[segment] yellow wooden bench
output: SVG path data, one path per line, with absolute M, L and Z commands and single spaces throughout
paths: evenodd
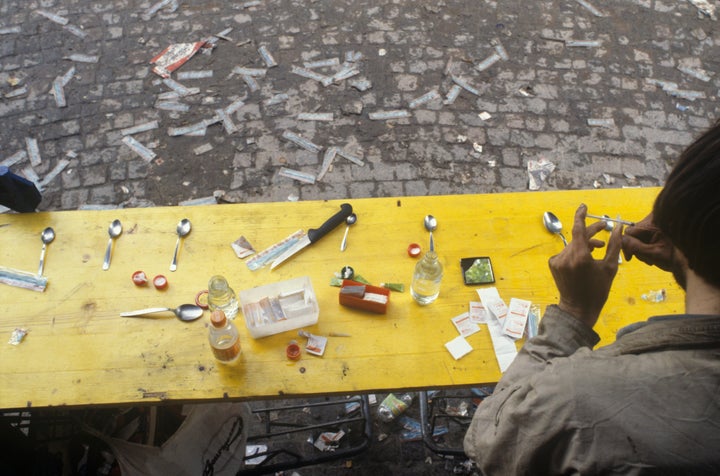
M 0 284 L 0 390 L 0 408 L 137 404 L 166 400 L 184 402 L 366 392 L 458 386 L 495 382 L 500 376 L 487 328 L 467 338 L 474 351 L 456 362 L 443 345 L 458 335 L 450 319 L 466 311 L 470 301 L 477 300 L 476 287 L 464 285 L 459 264 L 462 257 L 487 256 L 492 258 L 498 292 L 506 301 L 515 296 L 545 306 L 557 302 L 557 292 L 546 264 L 549 257 L 561 251 L 562 241 L 543 227 L 542 213 L 550 209 L 563 221 L 568 239 L 575 209 L 583 201 L 592 213 L 641 220 L 649 210 L 659 189 L 649 188 L 390 198 L 59 212 L 0 216 L 0 266 L 33 272 L 37 269 L 43 228 L 53 226 L 57 236 L 47 249 L 45 270 L 49 285 L 42 293 Z M 208 311 L 200 320 L 185 324 L 167 313 L 151 318 L 121 318 L 119 312 L 152 307 L 170 307 L 193 302 L 197 292 L 206 288 L 209 277 L 223 274 L 236 291 L 305 275 L 310 276 L 320 305 L 319 322 L 306 330 L 316 334 L 345 333 L 352 337 L 330 337 L 324 357 L 305 355 L 297 362 L 287 360 L 284 349 L 292 338 L 304 343 L 294 330 L 256 340 L 250 336 L 241 313 L 236 321 L 241 333 L 242 356 L 237 367 L 216 364 L 207 340 Z M 683 296 L 669 275 L 635 260 L 621 265 L 611 296 L 597 327 L 604 343 L 610 343 L 619 327 L 654 314 L 683 312 Z M 351 203 L 359 219 L 350 231 L 347 251 L 338 250 L 345 226 L 341 226 L 275 270 L 266 267 L 252 272 L 233 252 L 230 243 L 243 235 L 259 251 L 298 230 L 318 227 L 345 202 Z M 408 257 L 407 248 L 412 241 L 428 248 L 428 235 L 423 226 L 423 216 L 433 214 L 440 223 L 433 237 L 446 271 L 438 301 L 424 308 L 414 303 L 408 289 L 416 260 Z M 338 302 L 338 288 L 329 286 L 332 276 L 347 264 L 372 283 L 391 282 L 405 283 L 405 293 L 392 292 L 387 314 L 381 316 L 343 307 Z M 168 271 L 176 239 L 176 225 L 181 218 L 189 218 L 194 228 L 181 245 L 177 272 Z M 170 280 L 167 291 L 135 287 L 130 278 L 137 269 L 151 277 L 161 273 Z M 118 217 L 125 229 L 115 243 L 110 270 L 102 271 L 109 223 Z M 660 304 L 644 301 L 641 294 L 666 288 L 668 298 Z M 29 330 L 19 346 L 7 343 L 15 327 Z

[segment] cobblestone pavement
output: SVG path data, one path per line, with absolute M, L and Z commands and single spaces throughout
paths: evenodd
M 557 166 L 541 188 L 561 189 L 661 184 L 679 150 L 718 117 L 720 38 L 717 22 L 689 1 L 612 0 L 591 5 L 574 0 L 508 1 L 445 0 L 428 2 L 326 1 L 211 2 L 195 0 L 169 0 L 153 15 L 149 1 L 7 0 L 0 7 L 0 161 L 44 186 L 43 210 L 101 206 L 173 205 L 223 192 L 226 201 L 272 201 L 528 190 L 528 163 L 544 158 Z M 171 43 L 202 41 L 231 27 L 209 55 L 198 54 L 177 71 L 212 70 L 212 78 L 179 81 L 200 93 L 164 100 L 170 90 L 150 69 L 149 60 Z M 220 122 L 208 126 L 204 136 L 171 136 L 172 129 L 208 120 L 239 97 L 245 104 L 229 117 L 238 130 L 229 134 Z M 338 154 L 328 172 L 311 185 L 278 174 L 283 167 L 318 176 L 325 155 L 335 147 L 362 160 L 362 167 Z M 311 69 L 326 78 L 346 68 L 357 75 L 326 85 L 293 72 L 308 62 L 337 58 L 339 64 Z M 154 151 L 156 158 L 148 162 L 122 142 L 124 129 L 157 120 L 158 128 L 130 136 Z M 320 152 L 307 151 L 282 137 L 289 130 L 323 148 Z M 55 79 L 67 75 L 63 89 L 66 107 L 59 107 L 52 92 Z M 234 67 L 261 69 L 253 90 Z M 406 118 L 373 121 L 372 112 L 405 110 Z M 27 138 L 38 140 L 39 161 L 24 154 Z M 264 45 L 279 65 L 268 69 L 257 49 Z M 301 120 L 299 113 L 330 113 L 332 121 Z M 418 106 L 413 101 L 434 90 L 440 96 Z M 464 86 L 454 103 L 446 99 L 456 83 Z M 72 54 L 86 55 L 91 62 L 72 61 Z M 186 112 L 168 111 L 160 107 L 189 107 Z M 613 121 L 608 125 L 589 125 L 592 119 Z M 40 11 L 62 16 L 53 19 Z
M 233 1 L 167 0 L 153 13 L 155 0 L 4 0 L 0 5 L 0 162 L 43 187 L 41 210 L 169 205 L 215 196 L 230 202 L 272 201 L 520 191 L 529 189 L 528 167 L 544 159 L 555 165 L 540 189 L 572 189 L 661 185 L 679 151 L 720 115 L 720 30 L 714 12 L 703 13 L 701 0 L 609 0 L 586 3 L 579 0 L 437 0 L 418 2 L 406 0 L 289 0 Z M 171 44 L 207 40 L 227 29 L 209 54 L 198 53 L 172 76 L 187 88 L 178 99 L 170 96 L 172 89 L 151 71 L 150 59 Z M 128 135 L 155 154 L 148 162 L 123 142 L 125 129 L 157 121 L 157 128 Z M 305 150 L 282 136 L 289 131 L 317 145 L 321 151 Z M 310 185 L 279 174 L 284 167 L 310 175 L 316 182 Z M 178 79 L 178 72 L 213 71 L 209 79 Z M 270 69 L 257 49 L 264 45 L 278 64 Z M 376 113 L 399 110 L 405 118 L 377 120 Z M 330 113 L 331 120 L 304 120 L 300 113 Z M 202 123 L 193 135 L 172 135 L 179 128 Z M 244 101 L 225 123 L 213 118 Z M 337 63 L 321 66 L 306 63 L 335 59 Z M 322 163 L 337 151 L 326 174 Z M 716 8 L 717 0 L 704 3 Z

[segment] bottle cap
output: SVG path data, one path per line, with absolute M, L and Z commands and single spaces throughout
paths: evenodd
M 419 256 L 421 252 L 421 246 L 416 243 L 411 243 L 408 247 L 407 252 L 409 256 L 414 258 Z
M 211 313 L 211 323 L 214 327 L 218 328 L 222 328 L 226 325 L 227 319 L 224 311 L 218 309 Z
M 168 281 L 166 277 L 162 275 L 158 275 L 153 278 L 153 284 L 157 290 L 165 290 L 168 286 Z
M 203 309 L 208 309 L 209 305 L 208 304 L 208 290 L 204 290 L 199 292 L 198 292 L 195 298 L 195 301 L 196 305 L 197 305 Z
M 295 361 L 299 360 L 301 355 L 301 351 L 300 347 L 297 342 L 293 340 L 288 345 L 286 348 L 286 355 L 289 360 Z
M 148 280 L 146 274 L 142 271 L 135 271 L 137 272 L 133 273 L 132 278 L 133 283 L 137 286 L 143 286 L 147 284 Z

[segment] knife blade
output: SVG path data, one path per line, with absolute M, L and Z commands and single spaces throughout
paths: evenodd
M 349 203 L 344 203 L 340 206 L 341 210 L 335 214 L 326 221 L 317 229 L 309 229 L 306 235 L 301 238 L 294 246 L 286 251 L 272 262 L 270 270 L 272 270 L 309 245 L 316 242 L 321 238 L 341 224 L 345 222 L 345 220 L 352 212 L 352 207 Z

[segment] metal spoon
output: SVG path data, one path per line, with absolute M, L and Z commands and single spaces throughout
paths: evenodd
M 55 237 L 55 233 L 52 227 L 48 227 L 44 229 L 41 235 L 41 239 L 43 243 L 40 260 L 38 272 L 38 276 L 42 276 L 44 267 L 44 261 L 47 245 L 53 241 Z
M 427 215 L 424 219 L 424 225 L 426 229 L 430 234 L 430 251 L 434 251 L 434 245 L 433 232 L 437 227 L 437 221 L 435 217 L 431 215 Z
M 104 259 L 103 266 L 103 270 L 108 270 L 110 266 L 111 256 L 112 247 L 114 239 L 121 235 L 122 231 L 122 225 L 119 219 L 115 219 L 110 225 L 108 229 L 108 233 L 110 237 L 108 243 Z
M 203 315 L 203 309 L 197 305 L 191 304 L 182 304 L 176 309 L 163 307 L 142 309 L 134 311 L 124 312 L 119 315 L 122 317 L 135 317 L 153 313 L 169 311 L 173 312 L 179 320 L 188 322 L 193 321 L 199 318 Z
M 169 270 L 174 272 L 177 268 L 177 257 L 181 238 L 182 238 L 189 234 L 191 230 L 191 222 L 186 218 L 180 221 L 177 226 L 177 231 L 178 237 L 172 261 Z
M 347 245 L 347 239 L 350 226 L 357 222 L 357 217 L 355 213 L 351 213 L 346 219 L 346 229 L 340 246 L 340 250 L 343 251 L 346 249 Z
M 562 224 L 558 218 L 552 212 L 546 211 L 543 216 L 543 222 L 547 230 L 554 234 L 558 234 L 562 240 L 566 247 L 568 243 L 562 232 Z

